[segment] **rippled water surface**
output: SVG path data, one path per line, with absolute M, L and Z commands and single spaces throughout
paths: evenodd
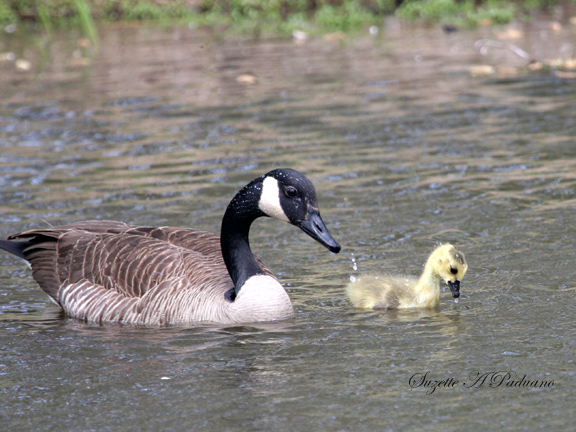
M 344 249 L 333 255 L 292 227 L 275 220 L 257 220 L 250 235 L 253 249 L 281 279 L 296 308 L 293 322 L 245 327 L 196 327 L 142 328 L 88 324 L 64 317 L 35 284 L 26 265 L 19 258 L 0 253 L 0 421 L 12 431 L 51 430 L 203 430 L 344 430 L 571 430 L 576 420 L 575 325 L 576 82 L 569 74 L 546 69 L 529 73 L 509 69 L 527 64 L 507 46 L 479 51 L 477 40 L 498 38 L 492 29 L 444 34 L 437 29 L 413 29 L 390 23 L 375 37 L 332 42 L 318 36 L 299 45 L 288 39 L 243 40 L 186 29 L 109 28 L 102 31 L 100 47 L 79 47 L 76 38 L 54 36 L 50 42 L 5 33 L 0 38 L 0 51 L 30 62 L 28 71 L 11 60 L 0 61 L 0 233 L 4 236 L 30 228 L 88 219 L 115 219 L 137 224 L 187 226 L 217 232 L 226 203 L 243 184 L 274 167 L 289 166 L 306 173 L 316 185 L 325 222 Z M 367 311 L 350 308 L 343 290 L 350 277 L 368 271 L 418 275 L 430 250 L 439 242 L 453 242 L 467 255 L 469 266 L 458 305 L 444 291 L 439 308 L 431 311 Z M 536 22 L 512 43 L 542 61 L 573 57 L 576 28 L 567 26 L 555 32 Z M 474 382 L 475 371 L 518 374 L 503 382 Z M 548 388 L 511 387 L 525 375 L 525 380 L 554 382 Z M 418 378 L 427 372 L 428 381 L 447 380 L 442 388 L 418 387 Z M 496 74 L 471 76 L 470 66 L 494 65 Z

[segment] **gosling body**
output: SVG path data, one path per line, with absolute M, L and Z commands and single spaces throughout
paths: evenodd
M 358 308 L 379 309 L 429 308 L 438 306 L 440 298 L 440 284 L 443 279 L 449 286 L 454 299 L 460 296 L 460 282 L 466 273 L 468 266 L 463 253 L 450 244 L 444 244 L 437 247 L 428 258 L 420 278 L 404 277 L 369 274 L 361 276 L 355 281 L 348 284 L 346 288 L 347 293 L 353 306 Z

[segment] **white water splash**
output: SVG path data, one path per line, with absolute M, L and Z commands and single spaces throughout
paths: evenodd
M 357 267 L 356 260 L 353 253 L 351 253 L 351 258 L 353 271 L 357 271 Z M 356 280 L 355 276 L 351 275 L 350 276 L 350 280 L 352 283 L 356 282 Z

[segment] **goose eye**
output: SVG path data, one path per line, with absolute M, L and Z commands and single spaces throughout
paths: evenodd
M 285 194 L 289 197 L 294 197 L 298 195 L 298 191 L 295 187 L 291 186 L 287 186 L 285 189 Z
M 458 271 L 456 268 L 452 267 L 451 266 L 450 270 L 452 274 L 456 275 Z

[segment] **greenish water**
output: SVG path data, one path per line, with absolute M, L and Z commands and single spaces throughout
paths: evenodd
M 260 40 L 219 39 L 187 29 L 109 28 L 87 66 L 79 62 L 76 41 L 56 37 L 43 58 L 24 40 L 3 35 L 0 50 L 31 61 L 30 71 L 18 71 L 13 61 L 0 62 L 0 212 L 2 236 L 33 227 L 99 218 L 140 224 L 186 226 L 217 232 L 226 203 L 245 182 L 275 167 L 288 166 L 306 173 L 316 183 L 323 219 L 343 250 L 332 255 L 287 224 L 271 220 L 257 221 L 250 236 L 253 249 L 282 280 L 296 308 L 293 322 L 245 327 L 179 327 L 158 329 L 86 324 L 62 316 L 32 280 L 26 265 L 15 257 L 0 253 L 0 419 L 12 431 L 51 430 L 337 430 L 341 431 L 404 430 L 572 430 L 575 380 L 574 270 L 576 187 L 576 82 L 551 72 L 471 77 L 468 68 L 473 65 L 522 66 L 522 60 L 507 50 L 492 50 L 484 57 L 473 44 L 491 35 L 488 30 L 446 35 L 434 29 L 411 29 L 391 24 L 376 37 L 335 44 L 318 38 L 299 45 L 288 39 Z M 350 308 L 343 290 L 350 276 L 370 271 L 417 275 L 434 243 L 450 241 L 464 252 L 470 264 L 456 305 L 445 290 L 438 309 L 430 311 L 366 311 Z M 573 26 L 556 33 L 533 26 L 515 43 L 541 60 L 562 57 L 576 36 Z M 475 383 L 476 373 L 511 372 L 508 380 Z M 428 371 L 427 379 L 446 382 L 432 393 L 417 380 Z M 512 385 L 523 378 L 555 383 L 545 388 Z M 242 74 L 254 74 L 254 84 L 238 82 Z

